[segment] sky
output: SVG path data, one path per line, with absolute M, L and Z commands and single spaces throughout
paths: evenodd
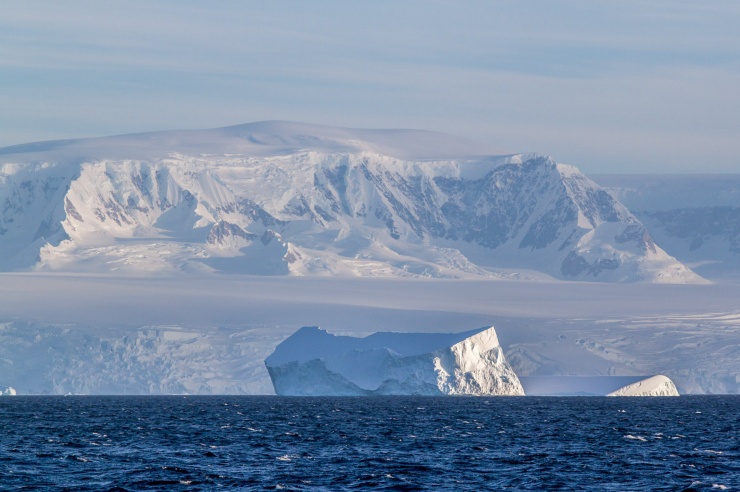
M 740 173 L 740 3 L 735 0 L 605 1 L 416 1 L 279 0 L 203 2 L 146 0 L 41 2 L 30 0 L 5 0 L 0 15 L 0 146 L 52 139 L 88 137 L 161 130 L 210 128 L 273 119 L 365 128 L 411 128 L 439 131 L 468 137 L 505 152 L 540 152 L 591 173 Z

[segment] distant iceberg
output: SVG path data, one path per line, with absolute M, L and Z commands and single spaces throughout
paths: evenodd
M 0 386 L 0 396 L 16 396 L 17 392 L 16 391 L 13 387 Z
M 663 375 L 656 375 L 651 377 L 647 378 L 625 386 L 606 395 L 608 396 L 679 396 L 676 386 L 671 379 Z
M 288 396 L 425 395 L 525 395 L 518 377 L 505 359 L 494 328 L 488 327 L 457 334 L 397 333 L 381 332 L 362 338 L 332 335 L 317 327 L 303 327 L 279 345 L 264 361 L 277 394 Z

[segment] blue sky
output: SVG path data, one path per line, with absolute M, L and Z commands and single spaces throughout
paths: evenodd
M 353 127 L 429 129 L 470 137 L 507 152 L 540 151 L 591 173 L 740 172 L 740 1 L 639 1 L 600 2 L 588 1 L 308 1 L 82 1 L 46 2 L 4 1 L 0 22 L 0 146 L 50 139 L 95 136 L 154 130 L 215 127 L 269 119 L 281 119 Z

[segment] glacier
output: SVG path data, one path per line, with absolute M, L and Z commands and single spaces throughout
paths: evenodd
M 289 396 L 427 395 L 525 395 L 522 387 L 515 373 L 506 361 L 494 328 L 488 327 L 457 334 L 401 333 L 378 332 L 364 338 L 337 336 L 315 327 L 303 327 L 283 342 L 264 360 L 277 395 Z
M 0 149 L 0 269 L 7 271 L 48 271 L 131 274 L 228 273 L 292 276 L 376 276 L 466 278 L 548 278 L 610 282 L 701 283 L 703 279 L 658 246 L 645 226 L 624 206 L 578 170 L 538 154 L 474 155 L 474 146 L 445 135 L 416 131 L 344 129 L 282 122 L 263 122 L 211 130 L 156 133 L 30 144 Z

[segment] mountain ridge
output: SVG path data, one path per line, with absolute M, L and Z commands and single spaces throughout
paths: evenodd
M 263 122 L 212 130 L 131 135 L 74 141 L 60 154 L 54 148 L 13 154 L 0 152 L 0 252 L 4 253 L 0 268 L 99 271 L 214 271 L 277 275 L 466 276 L 502 277 L 501 269 L 535 270 L 556 278 L 601 281 L 702 282 L 701 278 L 660 249 L 641 222 L 613 197 L 576 169 L 538 154 L 426 159 L 406 159 L 376 152 L 378 148 L 405 148 L 408 155 L 419 153 L 431 137 L 438 145 L 423 151 L 462 155 L 467 147 L 454 137 L 446 140 L 431 132 L 345 129 L 279 122 Z M 94 148 L 103 144 L 103 152 L 136 154 L 144 147 L 148 158 L 81 159 L 74 156 Z M 188 154 L 170 151 L 172 140 L 193 150 Z M 205 137 L 205 143 L 192 138 L 183 144 L 184 135 Z
M 693 269 L 699 274 L 714 281 L 736 282 L 740 275 L 740 174 L 679 174 L 675 175 L 646 175 L 596 176 L 596 180 L 616 198 L 627 205 L 637 218 L 649 228 L 656 241 L 680 261 Z

